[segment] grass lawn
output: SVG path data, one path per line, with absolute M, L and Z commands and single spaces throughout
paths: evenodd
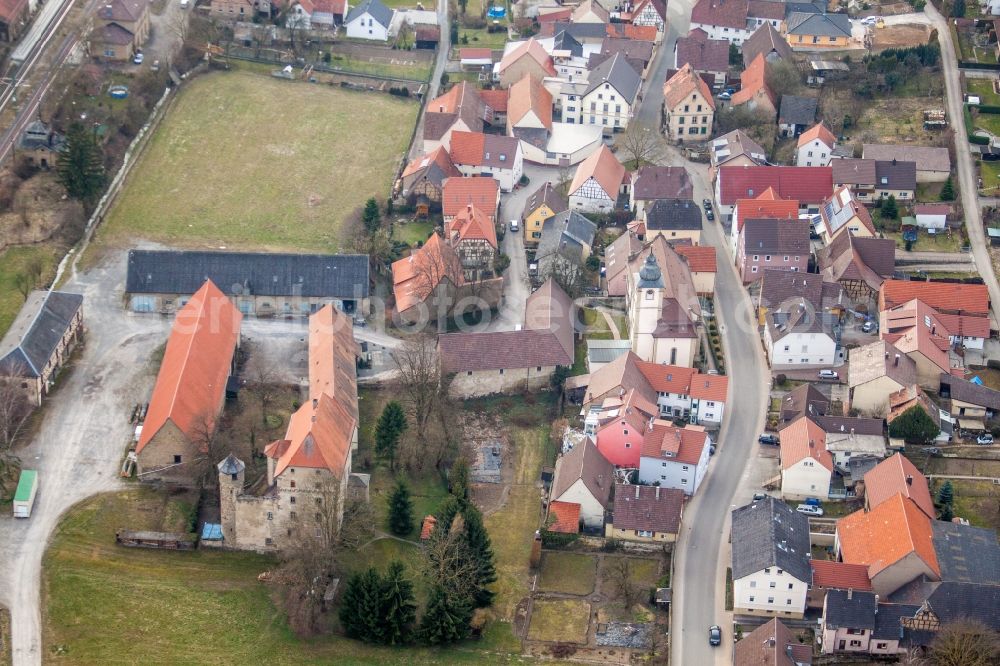
M 951 480 L 954 491 L 954 514 L 966 519 L 974 526 L 997 530 L 1000 526 L 1000 494 L 990 482 L 980 481 L 969 481 Z
M 77 506 L 64 517 L 49 546 L 43 571 L 45 661 L 72 663 L 121 663 L 125 654 L 129 663 L 251 663 L 464 664 L 484 663 L 483 649 L 490 649 L 489 661 L 505 664 L 511 657 L 490 647 L 486 639 L 442 650 L 372 647 L 333 635 L 302 641 L 289 631 L 282 615 L 272 601 L 273 588 L 256 581 L 257 574 L 275 568 L 273 558 L 247 553 L 199 551 L 185 553 L 120 548 L 114 544 L 114 531 L 121 526 L 152 529 L 159 527 L 158 511 L 164 501 L 149 488 L 136 488 L 122 492 L 100 495 Z M 358 559 L 360 566 L 381 565 L 395 558 L 411 563 L 416 547 L 379 541 L 367 548 Z
M 417 103 L 385 95 L 279 80 L 245 71 L 204 75 L 186 86 L 156 133 L 97 237 L 98 245 L 129 246 L 139 237 L 177 246 L 274 250 L 337 251 L 342 221 L 370 197 L 383 199 L 405 149 L 418 109 Z M 364 117 L 364 141 L 359 143 L 357 118 Z
M 48 285 L 54 276 L 57 265 L 63 252 L 53 244 L 38 244 L 40 245 L 10 247 L 0 253 L 0 338 L 4 335 L 13 322 L 24 303 L 24 298 L 16 285 L 17 275 L 23 273 L 28 265 L 36 260 L 40 261 L 43 268 L 41 278 L 37 288 L 42 288 Z
M 466 28 L 459 26 L 459 42 L 453 46 L 460 48 L 466 47 L 490 48 L 496 50 L 502 50 L 507 40 L 507 35 L 506 31 L 490 33 L 485 28 L 479 29 L 472 29 Z
M 994 92 L 992 79 L 976 79 L 968 78 L 966 81 L 967 92 L 976 95 L 980 96 L 982 103 L 988 105 L 1000 105 L 1000 94 Z
M 634 582 L 644 588 L 655 587 L 659 577 L 660 562 L 655 559 L 630 557 L 632 570 L 632 578 Z M 625 556 L 605 556 L 601 566 L 600 575 L 604 585 L 609 584 L 612 567 Z
M 1000 186 L 1000 161 L 979 161 L 979 173 L 982 181 L 981 192 L 988 193 L 992 196 L 995 196 L 997 191 Z
M 957 253 L 961 250 L 962 241 L 961 234 L 956 231 L 950 233 L 928 234 L 923 230 L 919 230 L 917 240 L 912 246 L 912 252 L 948 252 Z M 884 237 L 894 239 L 897 249 L 905 249 L 905 241 L 903 241 L 901 232 L 891 232 L 883 231 Z
M 340 53 L 334 53 L 330 64 L 331 68 L 355 73 L 415 80 L 422 81 L 427 81 L 431 73 L 431 65 L 375 62 L 358 58 L 353 58 Z M 405 50 L 401 54 L 401 59 L 405 59 Z
M 979 113 L 974 116 L 973 123 L 976 128 L 983 129 L 989 132 L 995 136 L 1000 136 L 1000 114 L 995 114 Z
M 589 603 L 573 600 L 536 600 L 533 605 L 528 636 L 529 640 L 556 641 L 563 643 L 585 643 L 587 639 L 590 611 L 591 607 Z
M 417 246 L 417 244 L 425 242 L 430 236 L 434 229 L 434 223 L 430 221 L 425 220 L 421 221 L 411 221 L 404 224 L 394 223 L 392 239 L 406 244 L 412 248 Z
M 587 595 L 593 592 L 596 569 L 596 558 L 592 555 L 564 552 L 545 552 L 542 557 L 539 589 L 547 591 L 559 592 L 578 595 Z

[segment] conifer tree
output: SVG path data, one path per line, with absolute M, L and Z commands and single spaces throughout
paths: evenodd
M 475 581 L 476 585 L 473 595 L 473 602 L 476 607 L 485 607 L 492 604 L 494 593 L 487 587 L 497 579 L 493 553 L 490 538 L 482 520 L 482 515 L 476 507 L 470 504 L 463 513 L 464 521 L 465 539 L 468 549 L 468 555 L 476 565 L 478 574 Z
M 451 595 L 440 585 L 435 585 L 431 590 L 427 607 L 422 617 L 419 631 L 421 639 L 429 645 L 441 645 L 459 641 L 468 636 L 472 614 L 472 606 L 467 600 Z
M 954 494 L 953 487 L 950 481 L 945 481 L 940 488 L 938 492 L 938 503 L 940 506 L 953 505 L 954 501 Z
M 950 201 L 954 200 L 955 196 L 953 181 L 950 175 L 945 182 L 942 188 L 940 195 L 940 200 L 945 201 Z
M 382 582 L 378 573 L 374 568 L 370 568 L 363 573 L 353 575 L 348 581 L 340 606 L 339 615 L 342 627 L 349 637 L 368 642 L 379 642 L 383 633 L 383 624 L 381 618 Z
M 403 481 L 398 480 L 389 499 L 389 509 L 388 520 L 390 532 L 398 536 L 403 536 L 409 534 L 413 526 L 412 509 L 412 502 L 408 488 Z
M 367 200 L 363 210 L 362 219 L 365 228 L 369 233 L 373 233 L 378 230 L 381 224 L 381 217 L 376 199 L 373 197 Z
M 391 645 L 400 645 L 410 641 L 416 617 L 416 605 L 414 601 L 413 586 L 411 581 L 405 577 L 405 566 L 401 562 L 393 560 L 390 564 L 387 571 L 382 580 L 382 615 L 384 628 L 383 637 L 384 642 Z
M 67 132 L 65 149 L 60 153 L 56 167 L 58 179 L 70 196 L 83 202 L 88 209 L 92 208 L 100 194 L 105 183 L 105 172 L 102 153 L 93 133 L 89 131 L 80 123 L 74 122 Z
M 883 201 L 881 209 L 881 216 L 888 219 L 895 219 L 898 215 L 898 209 L 895 197 L 894 195 L 889 195 L 889 197 Z
M 394 463 L 400 438 L 407 429 L 408 425 L 405 413 L 399 401 L 390 401 L 384 408 L 376 424 L 375 431 L 375 447 L 377 455 L 389 459 L 390 465 L 390 471 L 394 471 Z

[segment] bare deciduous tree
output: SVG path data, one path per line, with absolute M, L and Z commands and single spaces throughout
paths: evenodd
M 22 387 L 23 369 L 13 366 L 4 369 L 0 375 L 0 457 L 8 453 L 26 429 L 33 407 L 28 397 L 27 390 Z
M 465 598 L 471 598 L 477 589 L 477 579 L 479 572 L 477 564 L 469 555 L 467 544 L 464 538 L 464 521 L 460 514 L 455 517 L 450 529 L 446 532 L 439 525 L 426 545 L 423 573 L 431 584 L 439 584 L 452 593 Z
M 412 263 L 414 286 L 414 291 L 421 299 L 426 301 L 439 286 L 447 290 L 446 283 L 456 286 L 464 284 L 464 273 L 460 256 L 442 241 L 439 245 L 440 251 L 420 251 Z M 440 303 L 434 298 L 428 305 L 438 310 L 434 314 L 438 321 L 439 331 L 445 326 L 445 320 L 450 313 L 454 303 Z
M 610 568 L 610 581 L 617 595 L 622 602 L 626 609 L 630 609 L 639 599 L 640 589 L 635 580 L 630 558 L 626 557 L 618 557 L 612 564 Z
M 1000 635 L 982 623 L 974 620 L 962 620 L 942 626 L 932 644 L 929 655 L 933 666 L 991 666 L 1000 662 Z
M 248 351 L 250 356 L 243 373 L 246 389 L 256 398 L 260 405 L 262 422 L 267 425 L 271 407 L 280 392 L 279 380 L 280 376 L 279 366 L 275 361 L 264 354 L 262 350 L 252 346 Z
M 420 441 L 425 441 L 428 423 L 440 396 L 440 381 L 435 338 L 425 335 L 414 335 L 393 353 L 394 362 L 398 371 L 400 389 L 409 404 L 412 413 L 415 433 Z
M 583 292 L 586 273 L 582 265 L 554 251 L 551 255 L 544 255 L 535 258 L 541 263 L 545 260 L 545 266 L 540 275 L 543 280 L 551 278 L 562 288 L 571 299 L 579 297 Z
M 205 410 L 194 416 L 190 430 L 191 441 L 198 447 L 199 456 L 192 462 L 196 467 L 195 475 L 199 489 L 214 488 L 218 480 L 215 465 L 229 453 L 229 448 L 218 435 L 218 419 L 209 411 Z
M 645 164 L 657 163 L 663 156 L 663 151 L 660 137 L 655 130 L 640 122 L 632 121 L 619 141 L 626 156 L 635 162 L 636 169 Z

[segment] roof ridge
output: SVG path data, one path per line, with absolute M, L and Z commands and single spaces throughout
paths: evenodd
M 191 351 L 193 347 L 197 331 L 200 330 L 202 318 L 207 299 L 202 297 L 199 301 L 198 314 L 197 319 L 198 323 L 197 330 L 193 331 L 187 336 L 185 352 L 182 363 L 177 376 L 180 378 L 185 376 L 187 366 L 191 358 Z M 181 382 L 177 381 L 172 392 L 166 419 L 164 423 L 168 420 L 172 420 L 175 404 L 178 399 L 181 386 Z M 178 316 L 184 309 L 198 298 L 198 292 L 196 292 L 188 302 L 177 312 Z M 206 280 L 206 283 L 199 292 L 205 289 L 205 295 L 207 298 L 207 285 L 216 286 L 210 280 Z M 175 325 L 177 321 L 177 317 L 175 314 Z
M 33 329 L 43 311 L 47 308 L 49 298 L 54 290 L 50 287 L 33 317 L 30 324 L 25 330 L 25 335 L 21 336 L 15 349 L 20 351 L 27 361 L 32 371 L 41 376 L 41 373 L 32 361 L 29 355 L 22 348 L 24 340 Z

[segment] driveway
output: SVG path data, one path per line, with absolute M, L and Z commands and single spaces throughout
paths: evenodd
M 170 322 L 163 318 L 125 315 L 121 307 L 124 274 L 123 265 L 99 268 L 71 280 L 62 289 L 85 294 L 84 311 L 86 338 L 81 357 L 62 379 L 60 387 L 45 405 L 46 415 L 34 440 L 19 453 L 24 467 L 38 469 L 40 486 L 31 519 L 16 521 L 6 515 L 0 520 L 0 560 L 9 563 L 0 573 L 0 601 L 11 609 L 13 663 L 32 666 L 42 662 L 39 601 L 41 561 L 49 538 L 63 512 L 83 498 L 121 486 L 117 470 L 133 429 L 128 419 L 132 405 L 147 400 L 155 377 L 150 354 L 164 341 Z
M 60 385 L 44 406 L 45 416 L 35 438 L 19 452 L 23 467 L 38 470 L 40 487 L 31 519 L 16 521 L 5 513 L 0 519 L 0 561 L 10 564 L 0 569 L 0 603 L 11 609 L 14 664 L 33 666 L 42 663 L 40 623 L 40 566 L 48 540 L 63 513 L 75 504 L 91 495 L 123 487 L 117 472 L 134 428 L 128 421 L 133 404 L 148 401 L 158 368 L 151 361 L 152 353 L 166 340 L 172 320 L 162 316 L 129 314 L 122 308 L 126 253 L 121 251 L 99 266 L 84 273 L 73 273 L 61 290 L 84 294 L 85 341 L 80 357 L 60 379 Z M 306 373 L 305 356 L 306 320 L 265 320 L 246 318 L 241 331 L 258 350 L 296 368 L 283 379 L 295 384 Z M 354 329 L 356 338 L 392 349 L 401 341 L 371 328 Z

